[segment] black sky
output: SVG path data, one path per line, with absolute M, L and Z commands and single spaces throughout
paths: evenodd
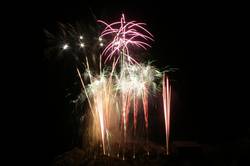
M 46 158 L 53 158 L 53 156 L 70 148 L 71 127 L 67 121 L 70 109 L 65 98 L 65 89 L 69 85 L 63 81 L 67 80 L 63 74 L 65 70 L 59 62 L 48 61 L 43 54 L 46 44 L 46 37 L 42 30 L 46 29 L 52 32 L 56 32 L 58 22 L 66 23 L 85 22 L 90 22 L 94 15 L 99 19 L 111 21 L 118 19 L 121 13 L 125 13 L 128 19 L 146 22 L 148 29 L 155 35 L 155 41 L 150 52 L 155 60 L 155 64 L 161 68 L 167 65 L 180 69 L 172 74 L 173 84 L 176 91 L 176 104 L 178 108 L 174 114 L 173 126 L 176 138 L 208 143 L 219 143 L 242 138 L 249 133 L 249 126 L 247 112 L 250 110 L 246 107 L 248 91 L 246 82 L 248 67 L 245 60 L 245 55 L 242 51 L 245 46 L 243 29 L 244 25 L 242 21 L 243 14 L 239 14 L 237 7 L 226 7 L 227 4 L 185 3 L 178 3 L 174 4 L 153 1 L 143 2 L 132 2 L 126 1 L 109 2 L 84 1 L 80 2 L 41 3 L 33 5 L 37 7 L 29 9 L 18 26 L 28 23 L 23 32 L 27 36 L 31 49 L 31 55 L 24 66 L 29 83 L 25 84 L 25 89 L 29 88 L 28 96 L 33 103 L 32 107 L 26 100 L 27 109 L 32 110 L 28 115 L 30 122 L 25 127 L 35 124 L 37 127 L 28 131 L 37 139 L 31 139 L 32 144 L 45 151 L 42 155 Z

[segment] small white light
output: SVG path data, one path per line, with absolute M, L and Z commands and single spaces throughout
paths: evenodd
M 68 44 L 64 44 L 63 48 L 64 50 L 68 49 L 69 45 L 68 47 Z
M 84 48 L 83 47 L 85 46 L 84 43 L 80 43 L 80 47 Z
M 100 45 L 102 48 L 104 44 L 102 43 L 100 43 Z
M 80 37 L 81 41 L 83 38 L 82 34 Z
M 100 36 L 98 40 L 101 41 L 103 40 Z

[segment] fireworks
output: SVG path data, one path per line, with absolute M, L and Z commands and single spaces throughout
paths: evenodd
M 64 51 L 65 50 L 69 48 L 68 44 L 64 44 L 63 47 Z
M 105 48 L 102 53 L 102 56 L 106 54 L 105 62 L 110 59 L 116 54 L 118 55 L 116 62 L 123 56 L 125 56 L 121 58 L 126 58 L 128 63 L 136 63 L 137 61 L 130 56 L 129 51 L 129 45 L 134 46 L 140 47 L 144 49 L 146 49 L 146 47 L 150 47 L 150 45 L 146 42 L 150 40 L 152 41 L 153 39 L 153 35 L 144 28 L 145 23 L 138 23 L 134 21 L 127 22 L 126 23 L 124 14 L 122 14 L 122 16 L 119 22 L 113 22 L 115 23 L 108 24 L 104 21 L 98 20 L 98 22 L 103 23 L 106 27 L 102 32 L 100 37 L 102 38 L 107 36 L 110 35 L 114 35 L 113 39 Z M 145 32 L 146 34 L 142 33 Z
M 166 153 L 169 154 L 169 144 L 170 128 L 170 111 L 171 95 L 171 91 L 168 78 L 167 78 L 165 74 L 164 73 L 162 86 L 163 91 L 162 92 L 163 97 L 164 113 L 165 124 L 166 136 Z
M 100 20 L 97 21 L 105 25 L 105 27 L 98 39 L 98 46 L 103 49 L 99 55 L 99 72 L 92 71 L 93 66 L 89 62 L 87 55 L 84 63 L 85 71 L 82 75 L 78 67 L 76 70 L 81 82 L 82 88 L 87 100 L 90 116 L 88 128 L 90 140 L 96 144 L 101 143 L 103 153 L 108 155 L 116 153 L 118 157 L 121 150 L 124 159 L 125 148 L 128 144 L 129 139 L 133 144 L 133 156 L 135 159 L 135 153 L 136 139 L 138 136 L 138 118 L 139 114 L 143 116 L 145 132 L 146 147 L 148 144 L 149 126 L 150 96 L 159 94 L 160 89 L 158 85 L 162 82 L 162 102 L 156 101 L 163 104 L 163 110 L 165 122 L 166 133 L 166 150 L 169 155 L 170 116 L 170 110 L 171 92 L 169 80 L 165 72 L 163 75 L 158 69 L 149 64 L 144 64 L 137 61 L 129 49 L 134 48 L 141 48 L 145 50 L 151 46 L 147 43 L 153 40 L 153 35 L 145 29 L 145 23 L 138 23 L 135 21 L 126 22 L 124 14 L 119 21 L 109 24 Z M 80 35 L 77 42 L 79 47 L 86 50 L 85 36 Z M 104 64 L 108 61 L 112 62 L 111 67 L 102 65 L 102 57 L 104 57 Z M 67 42 L 62 47 L 65 51 L 70 47 Z M 147 151 L 149 155 L 148 147 Z

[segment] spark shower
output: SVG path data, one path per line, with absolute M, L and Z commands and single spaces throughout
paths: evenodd
M 155 107 L 150 107 L 150 100 L 156 100 L 151 103 L 160 107 L 164 116 L 165 132 L 161 135 L 166 138 L 166 145 L 165 149 L 167 155 L 169 153 L 170 125 L 171 95 L 171 88 L 169 79 L 166 71 L 161 72 L 149 63 L 143 63 L 139 61 L 143 55 L 138 51 L 145 50 L 150 47 L 150 42 L 154 41 L 153 35 L 145 28 L 146 24 L 126 20 L 123 13 L 119 21 L 110 23 L 100 20 L 97 21 L 103 29 L 100 34 L 97 41 L 101 51 L 96 58 L 98 63 L 90 63 L 90 55 L 85 56 L 81 62 L 82 65 L 76 67 L 76 72 L 78 76 L 82 91 L 81 92 L 86 102 L 83 102 L 86 116 L 87 125 L 84 126 L 87 134 L 83 137 L 88 137 L 89 145 L 93 147 L 101 147 L 104 155 L 121 157 L 125 160 L 125 154 L 129 149 L 135 159 L 137 146 L 142 139 L 139 133 L 143 133 L 143 139 L 145 143 L 145 152 L 149 154 L 149 131 L 150 121 L 149 112 L 154 110 Z M 94 45 L 87 45 L 84 41 L 84 36 L 80 34 L 75 41 L 74 45 L 78 47 L 79 53 L 88 47 L 94 47 Z M 69 43 L 65 42 L 61 47 L 62 51 L 69 51 L 72 47 Z M 97 71 L 92 68 L 98 68 Z M 159 96 L 155 99 L 153 96 Z M 139 126 L 139 120 L 142 125 Z

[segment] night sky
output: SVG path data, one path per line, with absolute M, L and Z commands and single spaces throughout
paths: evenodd
M 29 84 L 24 86 L 30 89 L 29 94 L 30 101 L 34 101 L 34 107 L 29 106 L 30 111 L 29 118 L 30 122 L 27 126 L 37 125 L 33 135 L 33 128 L 28 132 L 37 139 L 30 139 L 33 145 L 42 151 L 39 159 L 50 160 L 56 156 L 72 148 L 72 127 L 68 117 L 71 115 L 68 101 L 65 97 L 71 82 L 69 75 L 71 71 L 67 71 L 67 66 L 61 61 L 48 59 L 44 54 L 47 44 L 46 37 L 44 33 L 45 29 L 53 33 L 57 31 L 58 22 L 74 24 L 80 22 L 88 24 L 93 22 L 93 15 L 100 19 L 110 22 L 120 18 L 121 13 L 125 13 L 128 20 L 136 20 L 147 23 L 147 27 L 155 37 L 155 41 L 149 51 L 157 67 L 162 68 L 168 65 L 179 69 L 171 74 L 175 95 L 175 99 L 172 123 L 173 140 L 189 140 L 201 143 L 218 144 L 241 139 L 249 135 L 249 122 L 247 114 L 250 108 L 246 106 L 248 97 L 247 86 L 247 67 L 245 59 L 247 55 L 241 51 L 246 45 L 243 41 L 243 36 L 241 18 L 235 8 L 228 8 L 224 5 L 214 4 L 203 4 L 189 3 L 173 4 L 153 1 L 141 3 L 119 1 L 115 3 L 107 2 L 83 2 L 61 3 L 51 5 L 47 3 L 35 5 L 40 10 L 33 9 L 24 20 L 29 22 L 25 32 L 29 33 L 30 44 L 35 47 L 29 62 L 30 67 L 25 66 L 28 70 L 32 67 L 36 73 L 35 77 L 31 70 L 27 74 Z M 37 18 L 31 18 L 33 12 L 38 14 Z M 39 39 L 34 39 L 34 36 L 39 36 Z M 35 40 L 40 44 L 34 45 Z M 30 103 L 26 101 L 27 107 Z

